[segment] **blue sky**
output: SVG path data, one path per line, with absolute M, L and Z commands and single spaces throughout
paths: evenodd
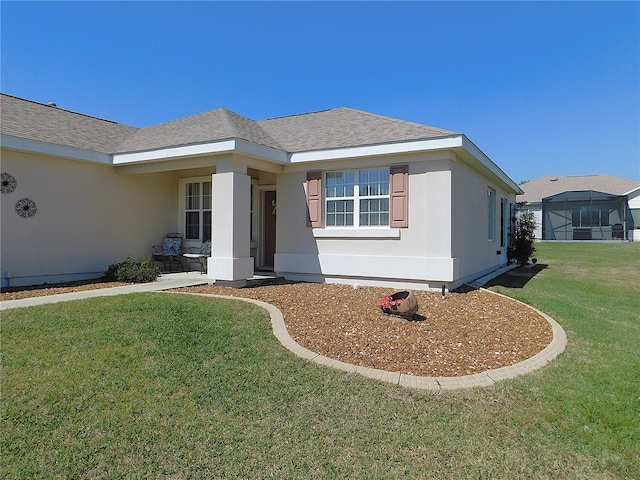
M 5 93 L 112 120 L 142 128 L 222 106 L 255 120 L 345 106 L 461 132 L 474 142 L 516 182 L 551 174 L 560 176 L 604 173 L 640 181 L 640 2 L 280 2 L 0 2 L 1 27 L 1 90 Z

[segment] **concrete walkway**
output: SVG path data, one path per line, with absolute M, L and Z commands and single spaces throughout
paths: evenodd
M 524 305 L 536 311 L 551 324 L 553 331 L 553 340 L 547 347 L 534 356 L 514 365 L 471 375 L 455 377 L 424 377 L 380 370 L 353 365 L 323 356 L 304 348 L 293 340 L 287 331 L 282 312 L 274 306 L 261 301 L 230 296 L 202 295 L 213 297 L 245 301 L 264 308 L 270 315 L 273 332 L 283 346 L 299 357 L 313 362 L 347 372 L 360 374 L 366 377 L 391 383 L 410 388 L 425 390 L 450 390 L 479 387 L 488 387 L 499 381 L 509 379 L 535 371 L 543 367 L 563 352 L 567 344 L 567 337 L 562 327 L 549 316 L 527 305 Z M 157 282 L 39 297 L 12 301 L 0 302 L 0 310 L 97 297 L 139 292 L 168 290 L 176 288 L 200 285 L 208 283 L 207 278 L 199 273 L 178 273 L 162 275 Z M 496 295 L 501 295 L 490 291 Z
M 190 272 L 188 273 L 180 273 L 164 274 L 160 276 L 156 282 L 136 284 L 110 288 L 104 288 L 45 296 L 0 302 L 0 311 L 15 308 L 39 305 L 91 298 L 103 296 L 111 296 L 130 293 L 168 290 L 178 288 L 207 284 L 208 280 L 206 276 L 196 272 Z

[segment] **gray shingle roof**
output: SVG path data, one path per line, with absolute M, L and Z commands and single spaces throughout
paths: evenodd
M 591 190 L 616 195 L 622 195 L 640 186 L 640 183 L 622 178 L 609 175 L 593 175 L 577 176 L 557 177 L 550 175 L 546 175 L 535 180 L 521 184 L 520 188 L 524 191 L 524 195 L 517 195 L 517 202 L 540 202 L 544 198 L 561 193 L 569 191 L 584 191 Z
M 338 108 L 319 112 L 283 117 L 260 121 L 260 125 L 289 152 L 310 151 L 367 145 L 450 136 L 456 134 L 455 132 L 374 114 L 349 108 Z
M 141 151 L 224 140 L 233 138 L 246 140 L 261 145 L 281 149 L 283 148 L 261 128 L 256 122 L 225 109 L 220 108 L 141 129 L 118 146 L 117 152 L 126 152 Z
M 27 100 L 4 94 L 0 94 L 0 132 L 5 135 L 103 153 L 112 153 L 120 143 L 137 131 L 137 128 L 124 125 L 114 122 Z
M 260 145 L 291 153 L 425 139 L 458 135 L 454 132 L 348 108 L 341 108 L 258 121 L 252 120 L 225 109 L 221 108 L 143 128 L 136 128 L 3 94 L 1 98 L 1 116 L 2 134 L 105 153 L 117 153 L 145 151 L 232 139 L 241 139 Z

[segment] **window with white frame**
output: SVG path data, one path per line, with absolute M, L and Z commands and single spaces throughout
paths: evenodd
M 493 241 L 495 237 L 496 223 L 496 191 L 490 188 L 487 191 L 487 208 L 488 214 L 487 218 L 488 228 L 488 240 Z
M 500 246 L 503 247 L 507 246 L 508 239 L 509 225 L 508 215 L 509 211 L 508 206 L 508 202 L 506 198 L 501 198 L 500 221 Z
M 212 182 L 210 177 L 205 177 L 205 179 L 186 179 L 181 182 L 182 199 L 181 206 L 181 224 L 184 234 L 185 241 L 199 241 L 203 242 L 211 239 Z
M 330 227 L 349 226 L 357 227 L 378 226 L 389 226 L 389 182 L 390 176 L 388 167 L 370 169 L 330 172 L 326 172 L 325 195 L 325 225 Z

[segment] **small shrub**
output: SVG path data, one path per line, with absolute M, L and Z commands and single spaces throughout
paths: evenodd
M 521 265 L 526 265 L 529 261 L 535 251 L 535 237 L 534 233 L 535 229 L 535 215 L 531 212 L 522 212 L 514 220 L 514 230 L 512 236 L 511 243 L 508 250 L 509 260 L 517 262 Z
M 128 257 L 123 262 L 110 265 L 105 273 L 105 280 L 110 281 L 115 281 L 129 283 L 143 283 L 155 281 L 160 273 L 159 269 L 153 265 L 153 260 L 149 257 L 143 257 L 136 263 L 132 257 Z

